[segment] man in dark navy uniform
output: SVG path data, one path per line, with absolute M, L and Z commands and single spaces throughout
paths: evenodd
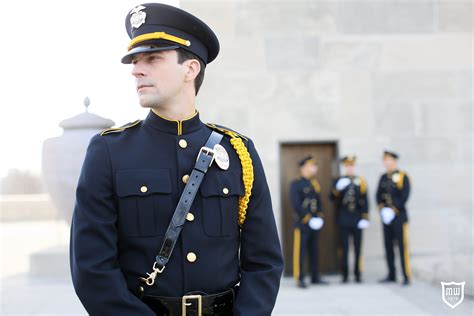
M 362 239 L 362 230 L 369 227 L 368 214 L 367 183 L 364 178 L 355 174 L 356 157 L 353 155 L 342 157 L 341 162 L 344 169 L 344 174 L 333 182 L 333 186 L 330 195 L 331 200 L 336 204 L 336 223 L 338 224 L 342 245 L 342 256 L 341 260 L 342 274 L 342 283 L 348 283 L 348 265 L 349 237 L 352 237 L 354 246 L 355 258 L 354 268 L 355 282 L 361 283 L 362 261 L 361 251 Z
M 321 278 L 319 272 L 318 239 L 319 231 L 324 224 L 323 215 L 323 210 L 320 195 L 321 188 L 319 183 L 315 178 L 318 169 L 316 159 L 312 156 L 307 156 L 299 162 L 300 171 L 301 175 L 299 179 L 293 181 L 290 186 L 290 193 L 291 203 L 295 212 L 295 219 L 293 257 L 293 275 L 299 288 L 306 288 L 304 269 L 304 264 L 307 251 L 309 255 L 311 277 L 311 283 L 316 284 L 327 284 Z
M 409 285 L 411 277 L 411 272 L 409 259 L 408 240 L 408 217 L 405 205 L 408 199 L 410 192 L 410 181 L 408 175 L 404 172 L 399 170 L 397 166 L 398 154 L 391 151 L 385 151 L 383 157 L 383 162 L 387 172 L 380 178 L 376 196 L 377 201 L 381 214 L 383 225 L 384 241 L 386 257 L 389 272 L 387 277 L 379 282 L 396 282 L 396 274 L 394 260 L 394 243 L 397 243 L 400 252 L 401 264 L 404 278 L 403 285 Z
M 70 256 L 72 278 L 76 292 L 88 313 L 92 315 L 134 316 L 175 315 L 270 315 L 278 292 L 283 262 L 269 191 L 262 164 L 252 141 L 238 133 L 216 125 L 203 123 L 195 106 L 195 98 L 203 79 L 205 66 L 217 57 L 219 45 L 216 35 L 203 21 L 180 9 L 162 4 L 149 3 L 135 7 L 126 17 L 126 28 L 131 40 L 123 63 L 132 64 L 140 106 L 151 109 L 146 119 L 104 131 L 91 139 L 79 180 L 71 231 Z

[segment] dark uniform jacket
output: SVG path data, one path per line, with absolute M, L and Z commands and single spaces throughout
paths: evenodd
M 380 179 L 377 191 L 376 197 L 379 208 L 388 207 L 392 208 L 395 212 L 396 218 L 403 223 L 408 222 L 408 217 L 405 205 L 409 197 L 410 191 L 410 181 L 408 175 L 404 172 L 398 170 L 390 174 L 384 173 Z
M 323 212 L 320 194 L 320 183 L 315 179 L 310 180 L 302 177 L 293 181 L 290 186 L 290 193 L 291 203 L 295 212 L 295 228 L 310 228 L 307 224 L 312 217 L 323 217 Z
M 185 185 L 182 177 L 191 173 L 200 149 L 206 142 L 212 130 L 200 120 L 198 112 L 190 119 L 182 121 L 167 120 L 150 111 L 146 119 L 122 128 L 112 129 L 91 139 L 78 183 L 76 204 L 72 221 L 70 251 L 71 271 L 75 289 L 82 303 L 91 315 L 142 316 L 155 314 L 135 296 L 137 287 L 144 284 L 138 279 L 151 271 L 168 225 Z M 253 162 L 254 180 L 245 220 L 240 230 L 238 223 L 238 200 L 244 193 L 241 162 L 227 135 L 220 143 L 229 154 L 230 164 L 229 170 L 222 170 L 214 163 L 206 174 L 190 211 L 194 218 L 186 222 L 172 256 L 163 273 L 157 276 L 155 284 L 151 287 L 145 286 L 145 294 L 178 297 L 192 291 L 202 291 L 210 294 L 225 291 L 240 282 L 240 288 L 235 301 L 234 315 L 270 315 L 278 292 L 283 262 L 270 196 L 262 164 L 251 140 L 244 141 Z
M 368 208 L 367 187 L 366 180 L 362 177 L 357 176 L 353 177 L 341 177 L 333 181 L 332 189 L 330 195 L 330 199 L 335 202 L 336 210 L 336 221 L 338 225 L 345 227 L 356 227 L 360 219 L 368 219 Z M 346 178 L 350 179 L 350 184 L 345 187 L 342 191 L 337 191 L 336 186 L 337 182 L 342 178 Z

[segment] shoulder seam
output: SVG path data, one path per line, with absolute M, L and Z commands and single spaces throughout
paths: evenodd
M 139 119 L 137 120 L 119 127 L 114 127 L 106 129 L 102 131 L 101 130 L 100 136 L 103 136 L 112 133 L 121 132 L 127 129 L 135 126 L 139 124 L 142 120 Z
M 205 125 L 212 129 L 219 131 L 224 134 L 230 136 L 231 138 L 235 138 L 238 137 L 243 139 L 247 141 L 249 141 L 249 139 L 245 136 L 235 131 L 229 129 L 222 126 L 219 126 L 213 123 L 205 123 Z

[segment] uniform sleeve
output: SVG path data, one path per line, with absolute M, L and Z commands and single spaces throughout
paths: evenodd
M 382 198 L 382 189 L 381 185 L 383 177 L 384 176 L 382 176 L 379 181 L 376 194 L 376 201 L 379 208 L 380 209 L 386 206 L 383 201 Z
M 404 208 L 406 203 L 408 200 L 410 192 L 410 181 L 408 175 L 404 174 L 403 173 L 402 186 L 402 187 L 398 189 L 399 193 L 397 196 L 400 197 L 394 201 L 395 207 L 400 210 Z
M 333 180 L 330 194 L 329 195 L 330 200 L 336 203 L 337 202 L 338 202 L 341 196 L 341 194 L 336 188 L 336 184 L 338 180 L 339 179 L 334 179 L 336 180 Z
M 292 206 L 296 213 L 299 219 L 302 223 L 307 223 L 311 217 L 312 215 L 310 211 L 303 208 L 303 202 L 301 198 L 301 191 L 297 181 L 293 181 L 290 187 L 290 198 Z
M 70 246 L 70 262 L 73 285 L 80 300 L 87 311 L 91 315 L 102 315 L 152 316 L 156 315 L 149 308 L 128 290 L 126 282 L 118 264 L 117 255 L 117 209 L 114 201 L 111 163 L 106 143 L 101 137 L 96 135 L 92 139 L 88 147 L 84 163 L 81 172 L 76 193 L 76 202 L 72 220 Z
M 241 230 L 241 249 L 240 253 L 241 271 L 240 287 L 236 299 L 234 307 L 234 316 L 240 316 L 256 315 L 266 316 L 270 315 L 274 306 L 279 288 L 281 275 L 283 270 L 283 259 L 272 207 L 270 194 L 262 164 L 252 142 L 249 140 L 248 149 L 253 162 L 254 174 L 254 181 L 246 218 Z
M 316 192 L 317 208 L 316 213 L 317 211 L 317 216 L 322 218 L 324 215 L 323 210 L 324 210 L 322 202 L 321 195 L 319 192 Z

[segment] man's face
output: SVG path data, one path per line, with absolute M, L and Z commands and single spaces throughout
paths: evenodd
M 148 108 L 158 108 L 169 102 L 178 96 L 182 90 L 185 83 L 186 63 L 178 64 L 178 56 L 176 50 L 167 50 L 157 52 L 143 53 L 135 55 L 132 61 L 133 67 L 132 74 L 136 79 L 136 88 L 140 106 Z
M 344 164 L 344 171 L 345 175 L 350 176 L 354 176 L 355 172 L 355 165 L 350 163 L 346 163 L 348 164 Z
M 386 155 L 385 157 L 384 155 L 383 162 L 384 166 L 388 172 L 392 172 L 392 171 L 396 170 L 397 166 L 397 160 L 394 158 L 390 156 Z
M 301 168 L 303 176 L 307 178 L 311 178 L 316 176 L 318 169 L 317 165 L 311 162 L 306 162 Z

